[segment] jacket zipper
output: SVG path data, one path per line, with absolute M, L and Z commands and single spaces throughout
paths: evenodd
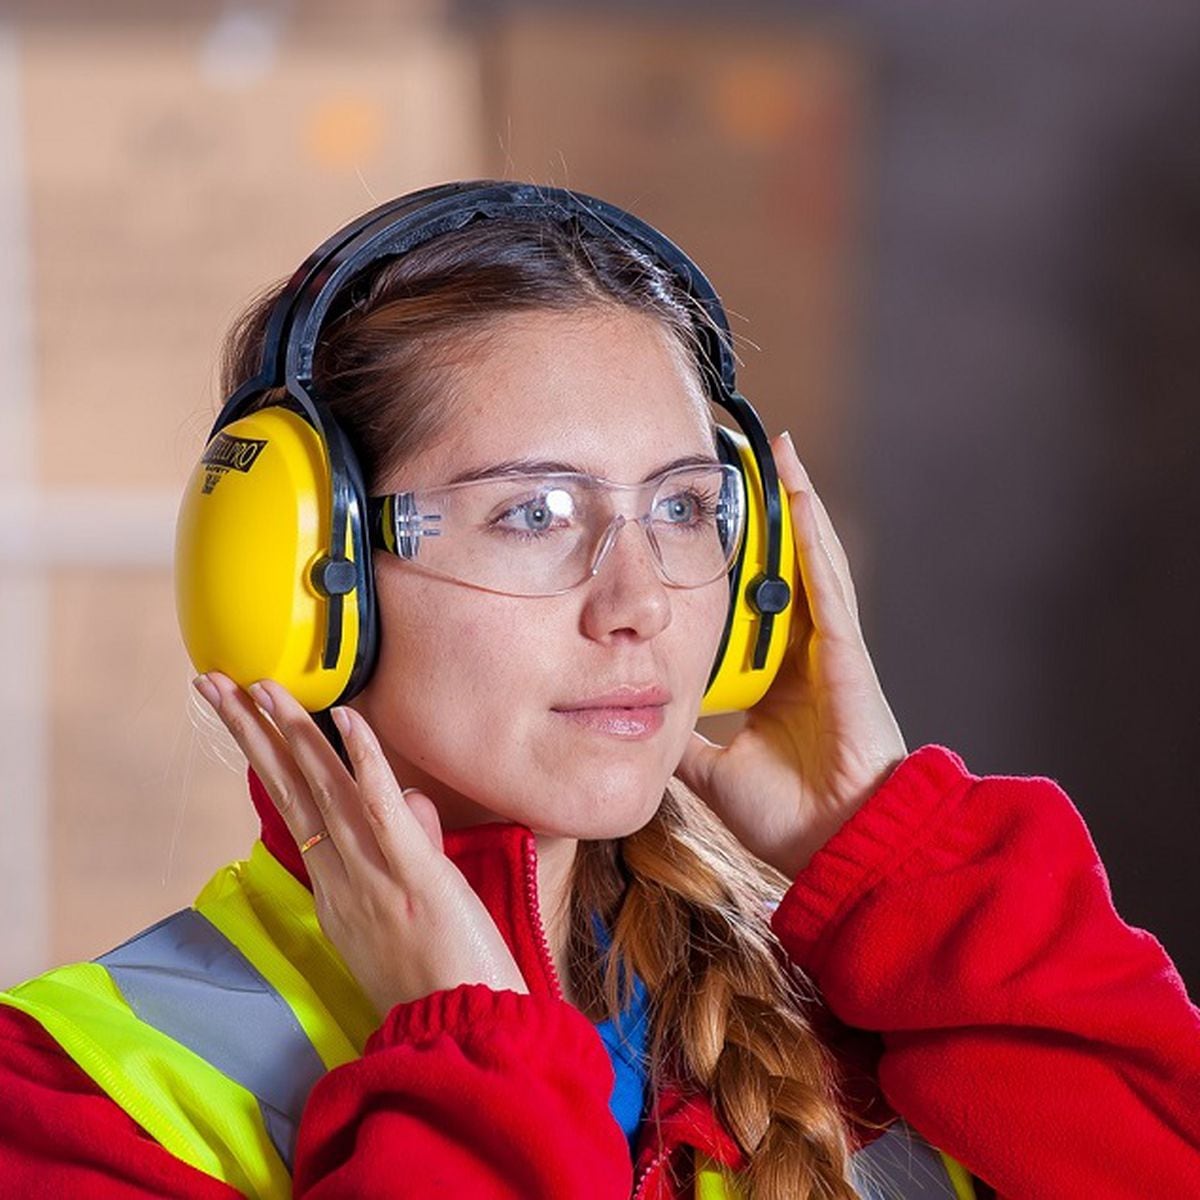
M 564 998 L 561 982 L 550 949 L 541 918 L 538 892 L 536 843 L 532 834 L 527 839 L 525 858 L 525 890 L 528 916 L 537 935 L 544 965 L 555 995 L 560 999 Z
M 563 998 L 562 985 L 550 949 L 541 918 L 538 892 L 536 843 L 531 835 L 526 845 L 525 862 L 525 891 L 528 917 L 536 932 L 543 961 L 555 994 L 559 999 Z M 672 1150 L 664 1147 L 645 1168 L 637 1181 L 631 1200 L 639 1200 L 651 1176 L 666 1162 Z
M 645 1168 L 637 1182 L 631 1200 L 638 1200 L 642 1195 L 650 1177 L 656 1170 L 660 1169 L 670 1155 L 671 1150 L 663 1148 L 659 1153 Z

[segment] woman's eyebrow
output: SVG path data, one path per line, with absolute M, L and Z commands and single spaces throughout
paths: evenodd
M 472 469 L 456 475 L 447 482 L 451 484 L 491 478 L 520 475 L 539 475 L 565 473 L 590 475 L 582 466 L 558 460 L 520 458 L 509 460 Z M 656 468 L 645 476 L 643 482 L 647 482 L 673 470 L 691 466 L 702 467 L 720 465 L 719 460 L 711 455 L 693 454 L 679 457 Z

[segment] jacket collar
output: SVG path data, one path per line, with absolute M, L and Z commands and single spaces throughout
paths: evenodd
M 482 900 L 509 947 L 532 993 L 561 996 L 561 988 L 543 932 L 537 896 L 537 852 L 535 835 L 525 826 L 513 823 L 493 822 L 444 832 L 444 850 Z M 736 1169 L 744 1165 L 744 1155 L 723 1127 L 707 1096 L 667 1083 L 654 1101 L 654 1111 L 643 1124 L 634 1160 L 639 1164 L 655 1159 L 682 1142 L 699 1149 L 716 1160 Z M 272 855 L 308 888 L 312 885 L 297 846 L 257 774 L 248 771 L 250 794 L 261 823 L 261 839 Z

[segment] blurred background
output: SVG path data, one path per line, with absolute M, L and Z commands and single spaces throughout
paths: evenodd
M 679 240 L 706 268 L 732 311 L 746 391 L 775 429 L 789 427 L 851 553 L 875 662 L 911 748 L 931 740 L 956 748 L 976 773 L 1049 774 L 1084 813 L 1107 866 L 1119 911 L 1163 940 L 1195 993 L 1200 977 L 1196 890 L 1200 764 L 1200 552 L 1200 8 L 1193 3 L 1041 0 L 974 6 L 923 4 L 492 3 L 427 0 L 168 4 L 0 3 L 0 347 L 0 987 L 58 962 L 93 956 L 189 900 L 215 867 L 245 853 L 255 830 L 241 772 L 206 746 L 174 620 L 170 561 L 176 500 L 220 400 L 214 378 L 219 342 L 240 306 L 348 219 L 385 198 L 450 178 L 498 175 L 577 188 L 629 207 Z

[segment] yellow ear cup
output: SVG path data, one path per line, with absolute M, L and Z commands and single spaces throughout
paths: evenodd
M 321 439 L 309 423 L 289 409 L 269 407 L 232 421 L 211 440 L 185 488 L 176 526 L 175 585 L 178 617 L 186 649 L 197 672 L 221 671 L 243 686 L 265 677 L 281 683 L 310 711 L 322 710 L 339 700 L 355 664 L 360 617 L 357 591 L 344 596 L 343 639 L 335 668 L 321 669 L 327 601 L 311 582 L 312 567 L 329 552 L 331 494 L 329 466 Z
M 749 585 L 766 570 L 767 522 L 761 475 L 749 441 L 740 433 L 726 429 L 726 433 L 736 448 L 745 487 L 747 511 L 744 546 L 736 572 L 723 653 L 702 702 L 700 713 L 705 716 L 748 710 L 763 697 L 781 665 L 790 640 L 799 587 L 792 521 L 786 493 L 780 484 L 782 530 L 780 575 L 790 586 L 792 599 L 786 608 L 775 616 L 764 668 L 753 670 L 754 651 L 761 619 L 746 597 Z

